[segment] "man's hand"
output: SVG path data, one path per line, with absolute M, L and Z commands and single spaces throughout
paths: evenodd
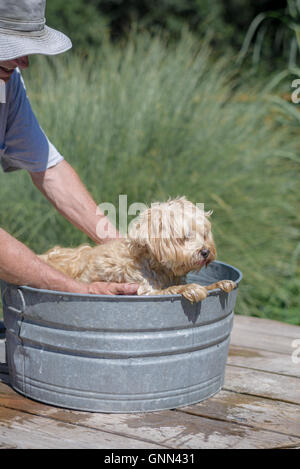
M 119 294 L 128 294 L 129 295 L 136 294 L 139 285 L 127 283 L 113 283 L 97 282 L 88 284 L 71 278 L 50 266 L 37 257 L 32 251 L 5 231 L 0 228 L 0 278 L 10 283 L 17 285 L 28 285 L 36 288 L 60 291 L 65 292 L 89 294 L 106 294 L 110 295 Z
M 87 294 L 95 294 L 116 295 L 135 295 L 139 286 L 138 284 L 125 283 L 99 282 L 95 282 L 87 285 Z

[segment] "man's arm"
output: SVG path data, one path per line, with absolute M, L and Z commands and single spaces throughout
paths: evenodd
M 23 244 L 14 238 L 5 231 L 0 228 L 0 278 L 10 283 L 18 285 L 25 285 L 37 288 L 85 294 L 135 294 L 139 285 L 133 284 L 124 284 L 97 282 L 89 284 L 74 280 L 53 268 L 42 261 L 29 249 Z
M 108 220 L 99 210 L 95 202 L 81 181 L 76 172 L 66 161 L 63 161 L 43 172 L 36 173 L 32 172 L 30 174 L 35 185 L 62 215 L 78 228 L 84 232 L 97 243 L 105 242 L 111 239 L 119 238 L 119 233 Z M 136 294 L 138 288 L 138 284 L 96 282 L 88 285 L 88 293 L 95 294 Z M 62 287 L 57 288 L 55 285 L 57 272 L 55 269 L 55 274 L 50 275 L 48 283 L 48 287 L 40 287 L 35 279 L 34 286 L 42 288 L 56 289 L 61 291 Z M 77 281 L 81 285 L 68 284 L 66 288 L 72 288 L 63 291 L 81 292 L 82 288 L 86 289 L 87 285 Z M 110 232 L 110 238 L 102 239 L 96 229 L 99 222 L 105 230 L 104 235 Z M 64 286 L 64 281 L 72 279 L 65 277 L 65 280 L 61 279 L 59 280 Z M 44 265 L 43 269 L 50 266 Z M 26 274 L 26 280 L 29 276 Z
M 74 225 L 89 236 L 93 240 L 97 243 L 104 242 L 119 237 L 119 233 L 108 220 L 99 210 L 95 202 L 80 179 L 75 170 L 65 160 L 43 172 L 36 173 L 32 172 L 30 174 L 34 184 L 45 196 L 60 213 Z M 99 225 L 105 225 L 105 229 L 109 228 L 110 238 L 104 238 L 99 236 Z M 97 224 L 98 226 L 98 234 L 97 231 Z

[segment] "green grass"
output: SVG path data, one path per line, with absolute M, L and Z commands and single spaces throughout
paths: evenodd
M 247 73 L 238 78 L 234 75 L 230 56 L 214 61 L 206 43 L 199 44 L 187 33 L 176 46 L 166 46 L 161 39 L 142 35 L 132 38 L 123 47 L 104 44 L 97 54 L 85 60 L 69 53 L 50 61 L 40 57 L 34 59 L 32 66 L 23 74 L 34 110 L 49 138 L 76 169 L 97 202 L 111 202 L 117 205 L 119 194 L 128 194 L 128 203 L 164 200 L 170 196 L 185 195 L 195 202 L 205 202 L 205 209 L 213 209 L 212 224 L 218 251 L 218 259 L 236 266 L 243 272 L 244 277 L 240 287 L 236 312 L 300 324 L 300 283 L 299 270 L 300 244 L 299 137 L 295 129 L 295 120 L 265 90 L 270 80 L 257 78 L 255 86 L 247 80 Z M 38 253 L 57 243 L 69 246 L 85 242 L 87 238 L 61 217 L 36 190 L 25 171 L 0 176 L 2 202 L 0 212 L 1 225 Z

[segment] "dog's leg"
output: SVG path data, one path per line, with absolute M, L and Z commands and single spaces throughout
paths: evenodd
M 213 290 L 219 288 L 223 291 L 228 293 L 232 291 L 237 286 L 235 282 L 231 280 L 223 280 L 207 286 L 205 287 L 208 291 Z
M 201 301 L 207 297 L 209 291 L 215 289 L 219 288 L 224 291 L 228 293 L 236 287 L 236 283 L 230 280 L 223 280 L 207 286 L 202 286 L 198 284 L 193 284 L 177 285 L 169 287 L 165 289 L 159 290 L 153 290 L 147 294 L 156 295 L 181 294 L 192 303 Z
M 155 295 L 181 294 L 192 303 L 201 301 L 206 298 L 208 293 L 207 288 L 198 284 L 185 284 L 183 285 L 177 285 L 169 287 L 165 289 L 159 290 L 155 290 L 148 293 L 148 294 Z

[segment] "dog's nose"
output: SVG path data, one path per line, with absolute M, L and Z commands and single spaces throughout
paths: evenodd
M 205 259 L 209 256 L 210 252 L 210 250 L 208 249 L 202 249 L 200 252 L 203 258 Z

